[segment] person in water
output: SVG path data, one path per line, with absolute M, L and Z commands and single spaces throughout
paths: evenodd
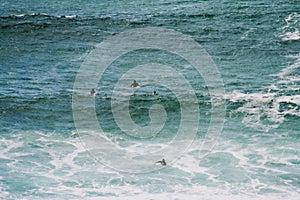
M 92 96 L 95 96 L 96 94 L 96 90 L 95 92 L 94 87 L 90 92 L 91 97 Z
M 157 95 L 158 94 L 155 89 L 153 92 L 153 95 Z
M 162 165 L 163 166 L 167 165 L 165 159 L 163 159 L 160 161 L 155 162 L 158 163 Z
M 134 88 L 139 86 L 139 85 L 136 81 L 135 79 L 131 85 L 131 87 L 133 87 Z

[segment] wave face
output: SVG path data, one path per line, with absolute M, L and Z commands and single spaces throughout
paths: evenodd
M 300 32 L 300 5 L 295 1 L 271 1 L 267 0 L 238 2 L 234 1 L 176 1 L 166 0 L 154 2 L 150 1 L 114 1 L 100 2 L 68 1 L 62 0 L 45 4 L 38 1 L 24 2 L 1 2 L 0 10 L 0 199 L 129 199 L 133 198 L 148 199 L 197 199 L 200 195 L 204 199 L 299 199 L 300 187 L 300 122 Z M 174 30 L 190 37 L 201 45 L 211 57 L 218 69 L 224 83 L 225 94 L 220 98 L 226 105 L 225 122 L 221 134 L 216 138 L 209 137 L 211 119 L 222 121 L 221 115 L 214 114 L 214 88 L 206 82 L 208 78 L 195 70 L 190 62 L 172 52 L 154 49 L 140 49 L 122 55 L 105 70 L 103 77 L 95 85 L 96 97 L 89 97 L 90 87 L 83 88 L 84 93 L 78 94 L 74 84 L 83 64 L 99 44 L 125 31 L 154 27 Z M 155 166 L 156 157 L 149 157 L 148 161 L 139 157 L 133 158 L 139 161 L 153 162 L 153 168 L 160 168 L 147 173 L 126 173 L 106 165 L 110 163 L 120 168 L 135 167 L 116 158 L 119 149 L 148 155 L 160 152 L 167 162 L 167 167 Z M 118 147 L 117 150 L 92 139 L 100 132 L 88 129 L 83 133 L 78 133 L 75 120 L 82 120 L 84 125 L 91 126 L 91 120 L 85 116 L 81 119 L 75 118 L 73 100 L 80 97 L 92 103 L 81 109 L 92 110 L 104 137 Z M 169 66 L 187 81 L 177 82 L 178 76 L 171 76 L 171 70 L 143 70 L 136 72 L 141 87 L 134 89 L 130 87 L 133 77 L 123 75 L 137 66 L 143 66 L 148 63 Z M 179 145 L 187 139 L 191 141 L 175 160 L 170 160 L 165 152 L 175 138 Z M 119 124 L 114 108 L 117 114 L 127 109 L 131 119 L 139 129 L 128 128 L 132 135 L 128 134 Z M 184 130 L 189 133 L 195 131 L 196 135 L 192 138 L 176 138 L 183 115 L 186 120 Z M 164 126 L 157 133 L 140 138 L 136 136 L 143 127 L 151 126 L 155 131 L 162 121 Z M 217 139 L 217 143 L 205 151 L 204 140 Z M 96 155 L 110 159 L 107 163 L 95 159 Z M 190 84 L 190 90 L 180 89 L 185 87 L 185 83 Z M 193 119 L 200 121 L 196 128 Z M 117 83 L 121 87 L 114 93 Z M 160 80 L 164 81 L 165 85 L 158 84 Z M 159 94 L 153 95 L 154 89 Z M 159 76 L 159 81 L 154 81 Z

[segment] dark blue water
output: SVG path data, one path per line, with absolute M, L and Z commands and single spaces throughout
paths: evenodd
M 205 199 L 243 198 L 272 199 L 299 199 L 300 175 L 299 171 L 300 157 L 300 127 L 299 123 L 300 111 L 300 4 L 296 1 L 203 1 L 143 1 L 137 0 L 132 2 L 122 1 L 99 2 L 95 1 L 53 1 L 46 3 L 35 1 L 0 1 L 0 182 L 0 199 L 97 199 L 101 198 L 116 199 L 139 197 L 145 199 L 177 199 L 195 198 L 201 196 Z M 158 84 L 142 84 L 150 80 L 142 79 L 140 88 L 133 90 L 129 87 L 132 81 L 130 76 L 123 78 L 120 84 L 128 84 L 128 88 L 119 90 L 116 107 L 120 110 L 124 110 L 123 103 L 131 92 L 129 112 L 134 123 L 144 128 L 152 123 L 149 111 L 155 103 L 163 106 L 167 115 L 166 123 L 161 132 L 147 139 L 140 139 L 127 134 L 119 127 L 112 112 L 113 90 L 116 83 L 127 71 L 138 65 L 157 63 L 170 66 L 182 74 L 191 85 L 196 96 L 199 109 L 199 125 L 194 143 L 177 160 L 160 170 L 143 174 L 122 173 L 97 162 L 81 141 L 85 134 L 78 134 L 74 120 L 72 103 L 77 96 L 74 84 L 82 65 L 99 45 L 123 32 L 148 27 L 164 28 L 189 36 L 206 50 L 219 70 L 224 86 L 225 94 L 221 97 L 226 106 L 225 123 L 219 138 L 213 149 L 204 158 L 200 152 L 204 148 L 199 145 L 206 137 L 213 110 L 212 96 L 205 80 L 185 59 L 167 51 L 143 49 L 124 55 L 114 62 L 96 86 L 97 96 L 90 97 L 88 87 L 82 97 L 95 102 L 96 117 L 106 137 L 116 144 L 129 151 L 145 152 L 167 148 L 169 139 L 174 137 L 179 128 L 182 104 L 189 111 L 188 119 L 194 115 L 195 102 L 182 90 L 180 94 L 184 96 L 179 100 L 174 90 Z M 182 86 L 168 73 L 157 70 L 152 74 L 165 80 L 169 85 Z M 194 130 L 194 125 L 188 120 L 188 130 Z M 112 153 L 110 162 L 119 162 Z M 153 90 L 159 91 L 157 96 L 152 95 Z M 120 169 L 127 164 L 120 162 Z M 158 116 L 164 117 L 160 109 Z M 138 76 L 145 76 L 146 70 Z M 109 149 L 104 154 L 111 155 Z

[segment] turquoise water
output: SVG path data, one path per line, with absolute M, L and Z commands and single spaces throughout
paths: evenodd
M 62 1 L 43 3 L 36 1 L 0 1 L 0 58 L 1 62 L 0 73 L 0 199 L 181 199 L 299 199 L 300 186 L 300 77 L 300 4 L 296 1 L 188 1 L 121 1 L 106 2 Z M 86 133 L 79 133 L 75 127 L 73 102 L 77 95 L 74 83 L 83 64 L 100 43 L 108 40 L 125 31 L 149 27 L 163 28 L 179 32 L 192 38 L 204 48 L 217 66 L 223 81 L 225 93 L 222 98 L 226 105 L 225 122 L 216 144 L 204 157 L 202 142 L 206 140 L 212 116 L 212 97 L 205 79 L 183 58 L 166 51 L 143 49 L 131 52 L 118 58 L 107 70 L 96 86 L 97 96 L 89 97 L 89 87 L 81 98 L 94 101 L 96 117 L 104 134 L 110 141 L 128 151 L 147 153 L 167 149 L 170 140 L 176 136 L 183 113 L 180 106 L 184 105 L 188 112 L 188 120 L 195 115 L 195 102 L 199 108 L 199 127 L 187 120 L 187 130 L 196 130 L 197 134 L 188 149 L 178 154 L 178 158 L 171 161 L 166 155 L 167 166 L 145 173 L 128 173 L 128 163 L 116 159 L 113 149 L 101 149 L 100 156 L 109 160 L 105 163 L 118 166 L 113 169 L 95 160 L 96 150 L 82 142 L 95 131 L 86 129 Z M 139 80 L 141 88 L 123 88 L 113 96 L 114 85 L 131 68 L 148 63 L 158 63 L 169 66 L 180 72 L 191 85 L 198 101 L 192 100 L 183 90 L 179 100 L 174 90 L 158 84 L 143 84 L 151 79 Z M 113 114 L 111 102 L 116 99 L 116 109 L 123 110 L 127 108 L 123 104 L 129 94 L 129 115 L 138 126 L 147 127 L 150 123 L 149 109 L 155 104 L 163 106 L 167 115 L 165 126 L 158 134 L 142 139 L 127 134 L 119 127 Z M 152 75 L 163 78 L 166 83 L 181 88 L 181 84 L 166 71 L 150 71 Z M 121 83 L 130 86 L 133 77 L 125 77 Z M 150 95 L 154 89 L 158 91 L 158 96 Z M 80 119 L 88 126 L 89 118 Z M 138 76 L 145 76 L 149 71 L 144 71 Z M 103 144 L 93 140 L 95 146 Z M 157 116 L 164 116 L 162 111 Z M 149 157 L 149 162 L 156 162 Z

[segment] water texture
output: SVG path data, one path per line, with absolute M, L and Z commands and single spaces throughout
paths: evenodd
M 67 1 L 0 1 L 0 186 L 0 199 L 215 199 L 299 199 L 300 185 L 300 6 L 298 1 L 272 1 L 268 0 L 248 1 L 177 1 L 173 0 L 151 1 Z M 85 98 L 94 99 L 96 116 L 107 138 L 127 151 L 150 152 L 166 148 L 178 130 L 182 115 L 180 106 L 185 105 L 191 117 L 195 114 L 194 105 L 199 104 L 199 125 L 194 143 L 175 161 L 160 169 L 147 173 L 124 173 L 97 162 L 81 142 L 84 135 L 79 136 L 74 123 L 72 104 L 74 82 L 81 66 L 93 50 L 101 43 L 125 31 L 151 27 L 158 27 L 176 31 L 190 37 L 204 48 L 217 66 L 224 83 L 225 94 L 222 98 L 226 104 L 225 123 L 219 138 L 213 149 L 206 156 L 202 156 L 200 142 L 204 140 L 212 117 L 212 97 L 204 77 L 197 73 L 185 59 L 166 51 L 143 49 L 131 52 L 119 58 L 106 70 L 103 77 L 96 85 L 97 96 L 89 97 L 90 88 L 86 88 Z M 134 90 L 130 87 L 131 77 L 124 78 L 120 84 L 126 86 L 114 97 L 112 91 L 116 83 L 128 69 L 149 63 L 157 63 L 170 66 L 185 76 L 195 92 L 198 101 L 192 101 L 184 90 L 179 100 L 175 92 L 158 84 L 142 84 L 150 80 L 138 79 L 142 86 Z M 126 134 L 118 127 L 111 109 L 111 100 L 117 100 L 116 110 L 126 109 L 122 102 L 133 92 L 130 98 L 129 112 L 132 120 L 141 127 L 150 125 L 149 109 L 155 104 L 161 105 L 166 111 L 166 122 L 161 132 L 146 139 L 139 139 Z M 179 88 L 183 86 L 168 74 L 157 70 L 150 73 Z M 188 128 L 195 129 L 194 125 L 187 122 Z M 157 90 L 158 95 L 152 96 L 153 90 Z M 117 162 L 112 155 L 110 162 Z M 109 149 L 103 153 L 109 154 Z

